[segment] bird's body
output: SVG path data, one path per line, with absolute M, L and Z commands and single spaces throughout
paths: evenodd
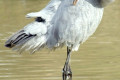
M 62 2 L 64 3 L 60 5 L 57 11 L 55 16 L 53 17 L 52 22 L 53 24 L 52 33 L 49 39 L 52 39 L 47 41 L 51 41 L 49 42 L 48 42 L 49 44 L 52 41 L 56 42 L 56 43 L 53 43 L 49 45 L 53 47 L 57 42 L 58 44 L 64 43 L 68 46 L 69 46 L 73 45 L 73 49 L 71 50 L 75 51 L 73 50 L 77 51 L 79 47 L 79 45 L 85 41 L 90 36 L 94 33 L 100 22 L 103 14 L 103 7 L 102 9 L 101 5 L 98 0 L 79 0 L 77 4 L 76 5 L 75 7 L 72 3 L 73 0 L 65 0 Z

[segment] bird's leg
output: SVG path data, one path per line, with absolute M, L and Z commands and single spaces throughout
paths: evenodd
M 67 48 L 67 57 L 63 70 L 63 75 L 62 73 L 63 80 L 68 80 L 66 79 L 71 80 L 72 80 L 72 72 L 70 66 L 69 59 L 70 61 L 71 52 L 71 48 L 70 50 L 68 46 Z

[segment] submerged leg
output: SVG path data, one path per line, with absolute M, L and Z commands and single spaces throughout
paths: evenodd
M 71 80 L 72 80 L 72 72 L 70 67 L 70 63 L 69 63 L 71 52 L 71 48 L 70 50 L 68 46 L 67 48 L 67 57 L 63 70 L 63 75 L 62 73 L 63 80 L 68 80 L 66 79 Z

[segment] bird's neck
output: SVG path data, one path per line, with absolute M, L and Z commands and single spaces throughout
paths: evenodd
M 111 3 L 115 1 L 116 0 L 101 0 L 101 4 L 103 8 L 104 7 Z

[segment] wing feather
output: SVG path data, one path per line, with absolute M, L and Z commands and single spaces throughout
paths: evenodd
M 61 2 L 61 0 L 51 0 L 51 1 L 45 8 L 38 12 L 32 13 L 27 14 L 26 17 L 36 17 L 35 21 L 27 25 L 21 30 L 16 33 L 9 38 L 7 42 L 6 40 L 5 46 L 13 49 L 14 50 L 21 52 L 25 51 L 29 51 L 28 50 L 32 53 L 33 53 L 38 50 L 44 47 L 45 47 L 47 41 L 48 33 L 49 33 L 48 31 L 50 24 L 50 22 Z

